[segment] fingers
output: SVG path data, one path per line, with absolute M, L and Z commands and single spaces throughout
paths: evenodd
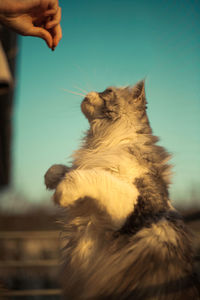
M 24 11 L 25 13 L 17 15 L 17 25 L 15 29 L 19 34 L 34 36 L 42 38 L 52 50 L 57 46 L 59 42 L 62 37 L 62 31 L 60 23 L 61 19 L 61 9 L 59 6 L 58 0 L 25 0 L 24 3 L 26 2 L 26 11 L 24 7 Z
M 54 15 L 50 15 L 48 16 L 52 16 L 52 20 L 51 20 L 47 22 L 45 27 L 47 28 L 45 29 L 50 29 L 59 24 L 61 20 L 61 9 L 59 6 L 55 14 L 54 12 Z M 53 13 L 53 10 L 52 11 Z
M 52 49 L 53 51 L 58 44 L 62 37 L 62 31 L 60 23 L 61 19 L 61 7 L 58 7 L 57 11 L 55 13 L 55 9 L 51 9 L 45 12 L 45 16 L 50 17 L 51 17 L 49 21 L 47 23 L 46 21 L 45 27 L 50 33 L 52 35 L 53 43 Z
M 40 0 L 39 2 L 39 6 L 44 10 L 42 11 L 46 11 L 47 9 L 52 10 L 50 9 L 54 10 L 53 9 L 56 11 L 58 7 L 58 0 Z M 38 0 L 34 0 L 36 1 Z
M 44 15 L 44 17 L 54 16 L 56 14 L 57 10 L 58 9 L 49 9 L 45 11 L 43 15 Z
M 52 51 L 53 50 L 57 47 L 57 46 L 62 37 L 62 30 L 60 24 L 58 24 L 58 25 L 54 27 L 51 31 L 52 31 L 53 45 Z
M 53 9 L 57 9 L 59 5 L 59 1 L 57 0 L 41 0 L 43 1 L 47 1 L 48 3 L 48 7 Z
M 41 38 L 46 42 L 48 47 L 52 49 L 53 45 L 53 39 L 51 35 L 46 29 L 39 27 L 32 27 L 32 28 L 27 35 L 34 36 Z

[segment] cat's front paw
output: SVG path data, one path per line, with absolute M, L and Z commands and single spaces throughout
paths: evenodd
M 53 198 L 54 202 L 62 206 L 66 207 L 73 204 L 73 203 L 81 197 L 80 193 L 78 191 L 78 186 L 76 182 L 75 173 L 76 172 L 71 172 L 67 174 L 66 174 L 64 179 L 59 183 L 53 196 Z
M 69 172 L 70 168 L 64 165 L 58 164 L 54 164 L 56 165 L 52 165 L 47 171 L 44 176 L 45 184 L 48 190 L 49 189 L 55 189 L 59 183 L 63 178 L 65 174 L 65 173 Z

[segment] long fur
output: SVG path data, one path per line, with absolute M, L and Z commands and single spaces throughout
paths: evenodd
M 157 145 L 158 138 L 152 135 L 146 111 L 146 100 L 143 80 L 133 87 L 117 88 L 109 88 L 101 93 L 92 92 L 87 95 L 81 106 L 83 112 L 89 121 L 90 127 L 80 149 L 73 154 L 72 168 L 60 165 L 54 165 L 46 172 L 45 181 L 47 187 L 52 189 L 56 188 L 54 195 L 54 201 L 65 208 L 66 216 L 64 222 L 64 234 L 66 245 L 63 251 L 63 271 L 62 280 L 65 299 L 84 300 L 116 299 L 125 300 L 131 299 L 138 300 L 150 299 L 159 300 L 175 300 L 200 299 L 197 288 L 197 281 L 193 268 L 192 254 L 189 236 L 180 216 L 173 208 L 170 202 L 168 192 L 168 186 L 170 182 L 170 167 L 167 163 L 170 157 L 163 147 Z

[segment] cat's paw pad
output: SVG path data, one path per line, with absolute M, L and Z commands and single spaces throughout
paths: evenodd
M 70 168 L 60 164 L 54 164 L 56 165 L 52 165 L 47 171 L 44 176 L 45 184 L 48 189 L 55 189 L 59 183 L 63 178 L 65 174 L 66 173 L 68 172 Z

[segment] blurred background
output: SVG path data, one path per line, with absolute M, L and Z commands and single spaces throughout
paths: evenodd
M 60 224 L 55 223 L 59 213 L 53 206 L 50 199 L 51 193 L 46 191 L 43 178 L 45 172 L 54 163 L 70 164 L 70 154 L 79 147 L 81 137 L 88 127 L 88 123 L 80 111 L 80 106 L 83 96 L 70 93 L 70 91 L 83 94 L 92 90 L 101 91 L 111 85 L 118 86 L 131 85 L 142 79 L 146 79 L 146 92 L 148 103 L 148 114 L 154 134 L 161 138 L 160 144 L 165 146 L 172 155 L 173 175 L 170 193 L 173 204 L 184 213 L 186 220 L 195 233 L 194 243 L 198 258 L 199 245 L 200 175 L 200 11 L 200 2 L 195 0 L 166 1 L 162 0 L 119 0 L 61 1 L 63 38 L 54 52 L 48 49 L 42 40 L 29 37 L 18 37 L 5 28 L 1 28 L 1 38 L 8 65 L 8 73 L 2 78 L 0 69 L 0 124 L 0 241 L 3 245 L 0 255 L 0 278 L 10 290 L 37 289 L 42 293 L 32 296 L 24 294 L 23 299 L 42 299 L 48 296 L 43 289 L 51 289 L 53 300 L 59 295 L 59 285 L 56 281 L 57 273 Z M 23 296 L 15 293 L 16 300 Z

